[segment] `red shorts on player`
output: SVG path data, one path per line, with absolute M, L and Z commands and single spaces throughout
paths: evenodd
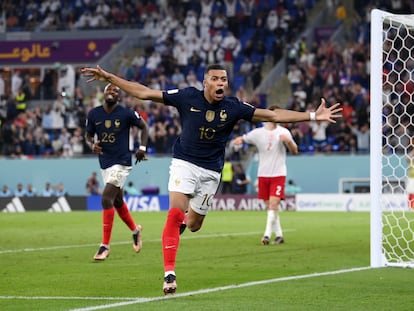
M 275 196 L 281 198 L 279 199 L 284 199 L 285 197 L 285 188 L 286 176 L 268 177 L 260 177 L 259 175 L 258 180 L 258 198 L 264 200 L 269 200 L 270 195 L 271 196 Z

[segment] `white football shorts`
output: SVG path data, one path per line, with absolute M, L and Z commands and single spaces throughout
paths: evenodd
M 125 166 L 116 164 L 106 169 L 101 169 L 101 172 L 104 184 L 108 183 L 120 188 L 123 188 L 131 170 L 132 170 L 132 166 Z
M 170 167 L 170 174 L 168 186 L 168 190 L 170 191 L 183 193 L 190 196 L 190 207 L 197 213 L 201 215 L 205 215 L 208 213 L 208 209 L 212 206 L 214 197 L 219 185 L 221 174 L 217 172 L 203 168 L 183 160 L 173 158 Z

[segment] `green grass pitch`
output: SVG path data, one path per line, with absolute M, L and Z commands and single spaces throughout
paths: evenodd
M 333 212 L 282 212 L 281 221 L 284 230 L 285 244 L 264 246 L 260 243 L 265 224 L 266 213 L 262 211 L 211 211 L 207 217 L 201 231 L 196 233 L 186 232 L 182 235 L 176 268 L 178 289 L 176 295 L 164 297 L 162 292 L 163 266 L 161 247 L 161 235 L 166 213 L 133 213 L 134 220 L 143 225 L 143 248 L 140 254 L 134 254 L 129 230 L 116 215 L 109 258 L 102 263 L 91 260 L 99 245 L 101 236 L 101 212 L 46 213 L 42 212 L 29 212 L 17 214 L 1 213 L 0 221 L 0 310 L 169 310 L 238 310 L 414 310 L 414 269 L 394 268 L 370 269 L 369 214 L 362 212 L 349 213 Z

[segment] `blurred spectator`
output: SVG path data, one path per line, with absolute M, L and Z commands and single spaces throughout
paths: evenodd
M 251 74 L 252 84 L 253 89 L 256 89 L 260 84 L 262 80 L 262 72 L 261 74 L 262 69 L 260 64 L 258 63 L 254 63 Z
M 352 127 L 352 132 L 356 135 L 357 147 L 358 152 L 364 153 L 368 153 L 370 149 L 370 140 L 369 123 L 365 123 L 358 127 Z
M 23 188 L 23 184 L 22 183 L 18 183 L 16 190 L 14 192 L 14 196 L 17 197 L 22 197 L 26 195 L 26 190 Z
M 86 185 L 86 193 L 92 195 L 100 195 L 101 193 L 99 181 L 97 177 L 97 172 L 93 172 L 91 176 L 88 179 Z
M 55 195 L 55 193 L 50 183 L 46 181 L 45 186 L 41 193 L 41 196 L 46 197 L 50 197 Z
M 174 71 L 174 73 L 171 77 L 171 81 L 177 88 L 181 83 L 185 82 L 185 78 L 184 74 L 180 71 L 180 68 L 176 67 Z
M 241 65 L 240 66 L 238 74 L 239 75 L 243 76 L 245 79 L 245 87 L 248 88 L 252 86 L 252 77 L 251 73 L 253 68 L 253 65 L 249 57 L 244 57 L 244 59 Z M 242 87 L 243 87 L 243 85 L 239 86 Z
M 62 96 L 58 96 L 58 99 L 54 101 L 54 103 L 49 116 L 51 119 L 51 127 L 49 132 L 47 133 L 51 134 L 52 132 L 57 134 L 58 136 L 62 130 L 65 126 L 65 119 L 66 108 Z M 52 136 L 51 141 L 53 138 Z
M 287 61 L 288 70 L 290 69 L 292 65 L 296 65 L 298 63 L 299 55 L 298 47 L 293 43 L 289 43 L 287 49 L 287 55 L 288 63 Z
M 67 196 L 68 195 L 67 191 L 66 191 L 63 183 L 61 183 L 63 182 L 59 183 L 56 187 L 54 194 L 55 196 L 59 197 L 63 196 Z
M 62 130 L 58 136 L 57 134 L 58 139 L 61 141 L 62 147 L 70 144 L 71 135 L 67 128 L 62 128 Z
M 160 121 L 158 121 L 151 127 L 150 128 L 149 133 L 151 145 L 154 149 L 156 153 L 164 153 L 165 151 L 165 147 L 167 140 L 167 132 L 164 123 Z
M 202 90 L 203 88 L 203 87 L 202 83 L 198 80 L 196 75 L 195 75 L 194 71 L 190 70 L 186 78 L 186 79 L 188 86 L 191 86 L 197 88 L 198 90 Z
M 51 111 L 52 113 L 52 106 L 49 104 L 47 104 L 42 112 L 41 121 L 41 127 L 47 131 L 47 132 L 52 131 L 53 127 L 53 117 Z
M 73 156 L 82 156 L 84 152 L 84 139 L 83 132 L 82 128 L 78 127 L 74 130 L 73 135 L 70 139 L 70 143 L 71 149 Z
M 127 185 L 124 189 L 124 193 L 127 195 L 139 195 L 139 191 L 138 190 L 134 185 L 132 181 L 129 181 Z
M 326 121 L 313 121 L 315 122 L 311 122 L 310 126 L 312 131 L 312 139 L 314 150 L 314 151 L 319 152 L 323 152 L 328 145 L 327 136 L 326 130 L 328 126 L 328 122 Z
M 75 92 L 75 70 L 73 66 L 71 65 L 66 65 L 62 67 L 60 71 L 60 75 L 57 84 L 57 94 L 61 94 L 63 96 L 61 97 L 66 97 L 70 98 L 74 96 Z
M 21 112 L 25 112 L 27 108 L 27 94 L 24 92 L 22 87 L 20 87 L 21 88 L 18 88 L 16 96 L 15 94 L 15 99 L 16 109 L 18 113 Z
M 242 165 L 241 164 L 237 164 L 236 166 L 235 164 L 235 170 L 233 176 L 233 193 L 238 194 L 245 194 L 247 191 L 247 186 L 250 182 L 250 177 L 246 174 L 244 169 Z
M 15 97 L 18 93 L 19 89 L 23 86 L 23 80 L 21 77 L 20 71 L 19 70 L 15 70 L 12 75 L 11 82 L 11 92 L 13 97 Z
M 241 46 L 239 41 L 234 35 L 231 31 L 227 31 L 227 32 L 222 41 L 221 42 L 221 47 L 223 50 L 223 65 L 226 69 L 228 74 L 228 79 L 233 82 L 234 74 L 234 63 L 241 49 Z
M 30 197 L 35 197 L 37 196 L 37 192 L 35 188 L 34 189 L 32 184 L 27 184 L 27 186 L 25 196 Z
M 53 70 L 49 68 L 48 67 L 45 71 L 42 82 L 41 83 L 41 91 L 43 94 L 43 98 L 47 100 L 55 98 L 56 94 L 57 94 L 55 89 L 54 86 L 54 81 L 56 77 L 57 73 Z
M 226 157 L 222 171 L 221 180 L 221 193 L 224 194 L 228 194 L 232 193 L 233 175 L 233 165 L 229 158 L 227 157 Z
M 7 29 L 6 24 L 5 12 L 3 10 L 3 13 L 0 17 L 0 33 L 2 33 L 6 32 Z
M 0 193 L 0 197 L 9 197 L 13 196 L 13 194 L 10 190 L 7 185 L 3 185 L 2 190 Z
M 298 86 L 301 84 L 302 80 L 302 73 L 301 71 L 296 64 L 293 64 L 289 66 L 289 70 L 287 76 L 288 79 L 290 83 L 291 89 L 291 93 L 294 94 Z
M 53 136 L 52 134 L 53 139 L 51 142 L 52 149 L 53 155 L 58 156 L 58 157 L 62 156 L 63 152 L 63 148 L 64 144 L 63 143 L 61 139 L 60 141 L 59 135 L 56 133 L 55 132 Z
M 292 179 L 289 179 L 286 185 L 285 190 L 285 194 L 288 195 L 293 195 L 301 192 L 302 190 L 300 186 L 295 183 Z
M 5 83 L 4 79 L 2 75 L 3 70 L 1 68 L 0 71 L 0 100 L 3 100 L 5 93 Z
M 335 14 L 336 20 L 337 25 L 340 25 L 344 23 L 347 17 L 347 13 L 346 8 L 342 1 L 340 1 L 337 6 Z
M 165 144 L 165 150 L 164 152 L 169 154 L 172 153 L 173 146 L 175 142 L 181 134 L 181 124 L 176 120 L 174 120 L 174 124 L 169 124 L 167 127 L 167 138 Z
M 344 121 L 350 124 L 356 121 L 354 114 L 355 114 L 353 107 L 347 99 L 345 99 L 342 103 L 342 107 L 343 111 L 342 112 Z

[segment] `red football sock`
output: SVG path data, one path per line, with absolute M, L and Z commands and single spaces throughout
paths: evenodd
M 107 245 L 109 246 L 111 237 L 112 229 L 113 225 L 114 215 L 115 212 L 113 207 L 108 209 L 103 209 L 103 233 L 102 244 Z
M 170 208 L 164 228 L 162 236 L 162 242 L 164 261 L 164 271 L 174 271 L 176 259 L 180 238 L 179 231 L 182 223 L 184 219 L 184 213 L 181 209 L 177 208 Z
M 409 194 L 409 204 L 410 208 L 414 209 L 414 194 Z
M 116 210 L 119 216 L 123 221 L 129 228 L 132 232 L 133 231 L 136 229 L 136 224 L 133 219 L 130 213 L 126 203 L 124 202 L 122 206 L 120 208 L 116 208 Z

